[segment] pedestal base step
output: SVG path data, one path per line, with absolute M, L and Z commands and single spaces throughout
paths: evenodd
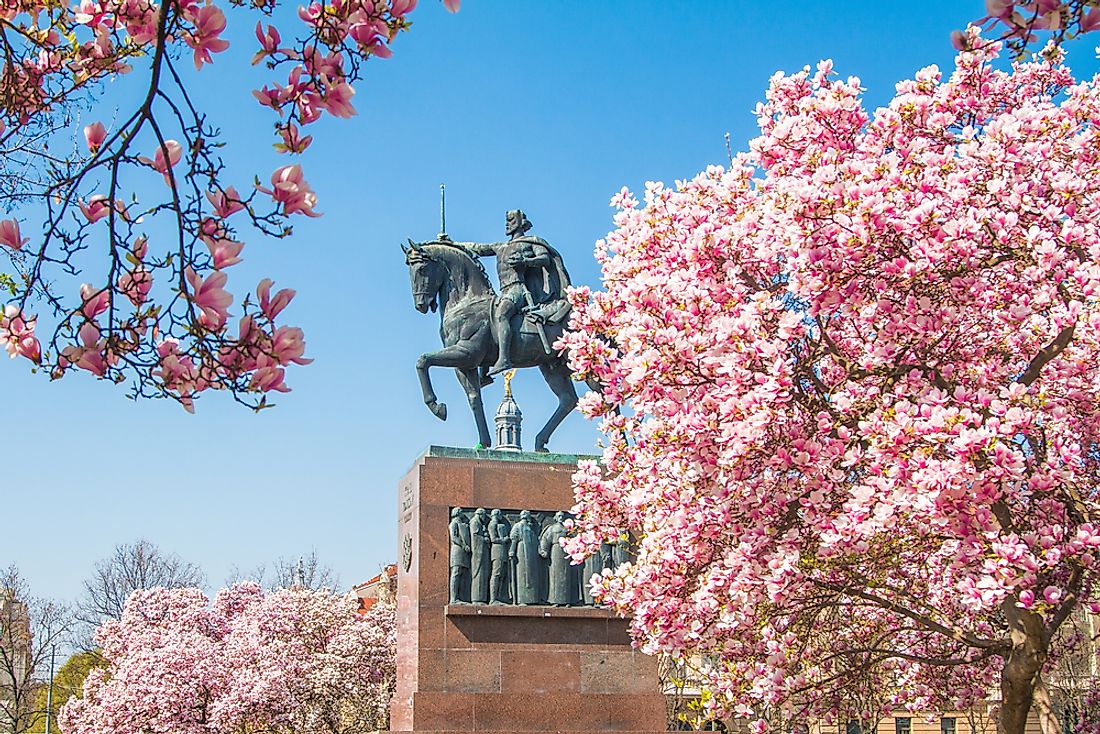
M 417 732 L 469 732 L 517 734 L 521 732 L 566 732 L 573 733 L 596 732 L 649 733 L 664 725 L 667 713 L 665 698 L 659 694 L 587 694 L 571 693 L 549 694 L 528 694 L 425 692 L 414 693 L 412 721 L 400 722 Z

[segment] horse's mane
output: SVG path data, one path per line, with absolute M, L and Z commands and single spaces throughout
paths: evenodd
M 481 259 L 471 252 L 469 248 L 457 242 L 437 240 L 429 243 L 425 243 L 425 246 L 429 245 L 442 246 L 457 250 L 471 260 L 483 277 L 491 292 L 495 293 L 492 282 Z

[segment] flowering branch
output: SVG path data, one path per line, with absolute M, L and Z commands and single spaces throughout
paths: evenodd
M 293 216 L 318 217 L 317 197 L 297 162 L 279 166 L 270 177 L 271 187 L 231 184 L 218 131 L 207 112 L 196 106 L 180 63 L 185 57 L 204 75 L 227 48 L 225 11 L 214 0 L 82 0 L 74 7 L 37 0 L 12 0 L 0 12 L 0 150 L 4 151 L 0 202 L 27 215 L 0 221 L 0 247 L 10 258 L 11 271 L 3 280 L 11 295 L 0 321 L 0 334 L 9 354 L 43 365 L 55 379 L 77 369 L 114 382 L 128 382 L 133 397 L 168 397 L 191 411 L 198 394 L 211 389 L 228 391 L 240 402 L 258 409 L 268 406 L 268 393 L 287 391 L 285 368 L 305 364 L 303 331 L 277 321 L 295 293 L 285 288 L 272 295 L 272 281 L 264 278 L 249 295 L 239 300 L 229 289 L 229 268 L 241 261 L 248 232 L 279 238 L 291 235 Z M 260 49 L 252 62 L 266 61 L 270 71 L 286 72 L 286 81 L 253 93 L 276 113 L 276 150 L 294 156 L 306 150 L 312 138 L 300 132 L 327 112 L 342 119 L 356 114 L 350 102 L 367 59 L 390 56 L 390 44 L 406 28 L 416 0 L 324 0 L 300 11 L 301 31 L 284 47 L 275 25 L 256 24 Z M 108 126 L 98 120 L 83 127 L 84 150 L 57 156 L 78 107 L 93 105 L 104 81 L 128 75 L 145 78 L 140 104 Z M 227 10 L 272 16 L 277 0 L 229 0 Z M 44 350 L 38 336 L 40 307 L 46 307 L 53 329 Z M 27 219 L 41 213 L 41 235 L 24 236 Z M 77 288 L 71 279 L 83 272 L 90 281 Z

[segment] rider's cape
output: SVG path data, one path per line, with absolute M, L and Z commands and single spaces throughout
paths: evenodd
M 551 267 L 534 271 L 529 270 L 526 279 L 526 285 L 536 304 L 525 312 L 545 323 L 563 323 L 568 317 L 571 307 L 565 293 L 572 284 L 560 253 L 546 241 L 541 238 L 533 236 L 522 236 L 513 241 L 529 243 L 545 248 L 550 255 Z

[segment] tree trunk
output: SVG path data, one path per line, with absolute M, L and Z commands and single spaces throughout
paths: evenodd
M 1015 599 L 1010 597 L 1002 606 L 1009 628 L 1010 652 L 1005 656 L 1001 676 L 1001 690 L 1002 698 L 998 724 L 998 734 L 1024 734 L 1028 715 L 1036 698 L 1036 688 L 1042 686 L 1040 674 L 1047 657 L 1049 642 L 1049 635 L 1041 615 L 1016 607 Z M 1044 686 L 1040 698 L 1049 705 L 1049 697 Z M 1044 734 L 1049 734 L 1044 728 Z
M 1037 677 L 1033 700 L 1033 706 L 1037 714 L 1042 734 L 1062 734 L 1062 725 L 1054 710 L 1054 705 L 1044 681 L 1040 673 Z
M 1015 647 L 1005 662 L 1001 675 L 1001 704 L 998 723 L 998 734 L 1025 734 L 1026 721 L 1033 702 L 1034 692 L 1034 671 L 1031 664 L 1025 659 L 1013 659 L 1017 657 Z

